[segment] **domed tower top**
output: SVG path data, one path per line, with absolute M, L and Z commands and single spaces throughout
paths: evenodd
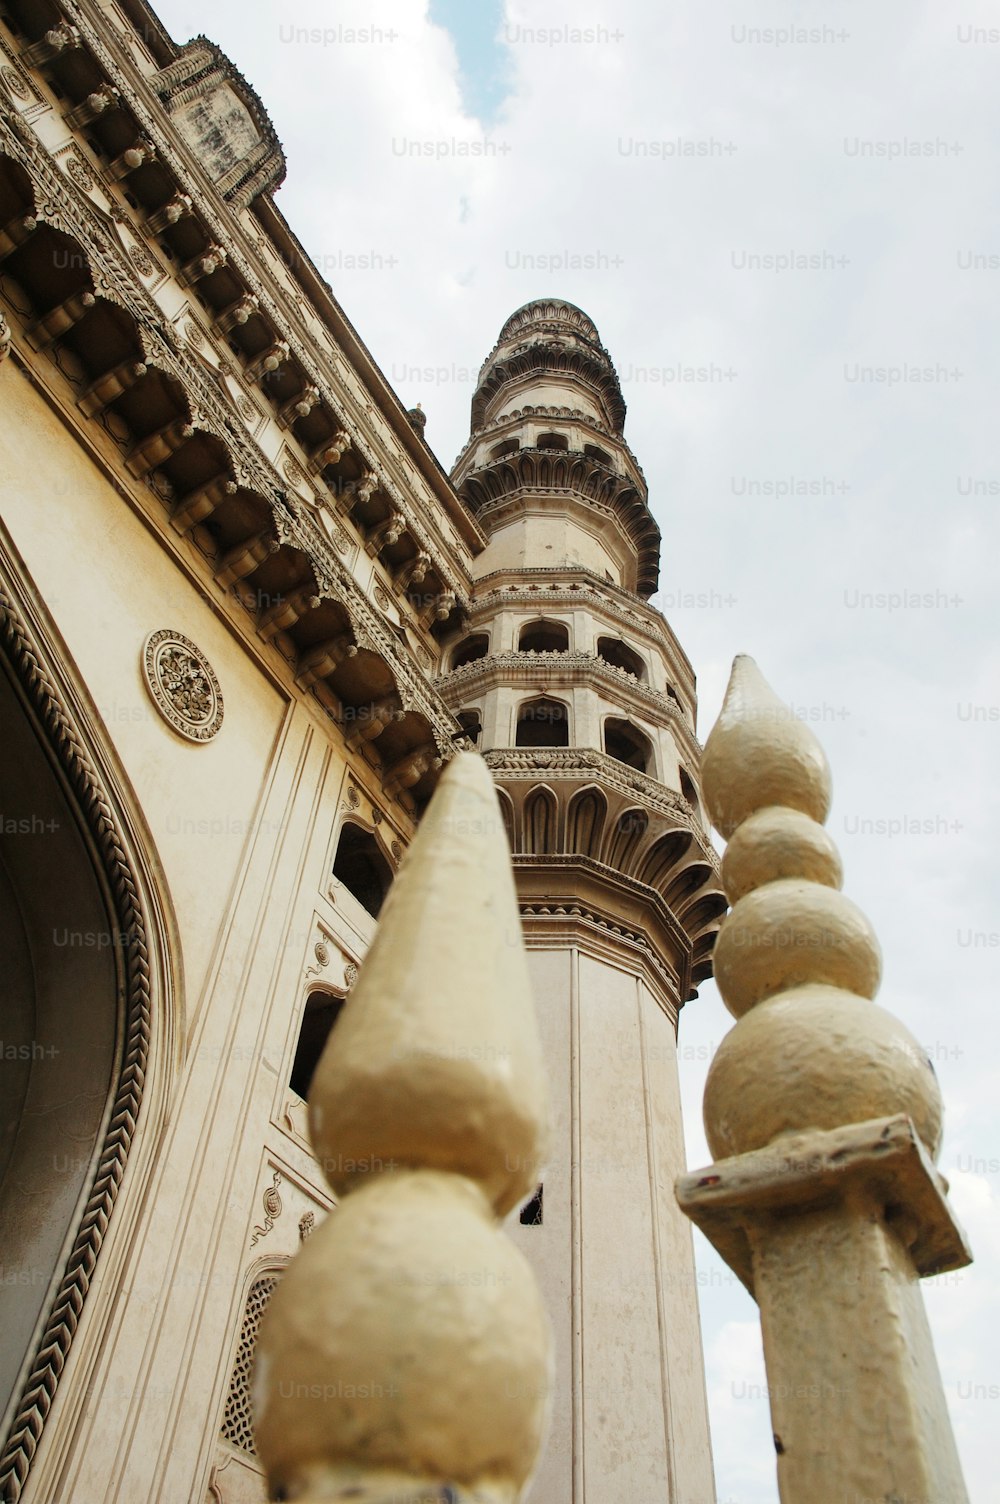
M 482 367 L 472 405 L 472 427 L 475 432 L 522 403 L 528 395 L 536 405 L 547 396 L 581 408 L 616 435 L 622 435 L 626 409 L 613 363 L 592 320 L 577 306 L 559 299 L 540 299 L 525 304 L 505 322 L 496 345 Z
M 660 534 L 648 508 L 645 478 L 623 437 L 626 409 L 615 367 L 592 320 L 581 309 L 564 300 L 551 298 L 529 301 L 508 318 L 480 372 L 472 403 L 472 433 L 451 474 L 457 489 L 490 536 L 491 545 L 477 563 L 484 574 L 515 565 L 520 570 L 579 567 L 643 596 L 651 595 L 658 581 Z

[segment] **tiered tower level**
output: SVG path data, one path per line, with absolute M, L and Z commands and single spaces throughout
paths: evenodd
M 710 951 L 725 903 L 699 802 L 695 677 L 667 622 L 648 602 L 658 580 L 660 535 L 648 507 L 645 479 L 623 436 L 625 405 L 614 366 L 587 314 L 562 300 L 539 300 L 512 314 L 482 369 L 472 403 L 472 432 L 451 477 L 488 539 L 475 561 L 465 629 L 449 641 L 439 688 L 492 766 L 509 835 L 555 1100 L 555 1152 L 521 1240 L 537 1266 L 556 1329 L 558 1359 L 554 1427 L 534 1496 L 558 1504 L 649 1498 L 710 1500 L 713 1496 L 692 1246 L 670 1188 L 684 1167 L 676 1044 L 679 1011 L 711 969 Z

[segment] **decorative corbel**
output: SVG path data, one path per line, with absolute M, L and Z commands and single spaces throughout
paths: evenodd
M 395 580 L 397 586 L 404 591 L 422 583 L 426 577 L 431 565 L 431 557 L 426 551 L 419 551 L 414 558 L 403 565 L 396 575 Z
M 308 613 L 321 605 L 321 599 L 311 586 L 306 586 L 284 597 L 279 597 L 261 615 L 258 622 L 258 630 L 266 640 L 271 641 L 280 632 L 287 631 Z
M 238 487 L 228 475 L 220 475 L 186 495 L 173 509 L 170 519 L 172 525 L 181 533 L 186 533 L 210 516 L 227 497 L 236 494 Z
M 82 39 L 79 30 L 68 22 L 63 22 L 48 30 L 39 41 L 20 52 L 20 61 L 30 68 L 44 67 L 68 50 L 74 50 L 82 47 Z
M 383 781 L 383 789 L 391 796 L 396 797 L 413 787 L 427 772 L 441 767 L 444 760 L 435 745 L 428 744 L 410 753 L 392 768 Z
M 147 374 L 148 367 L 145 362 L 131 359 L 122 363 L 95 379 L 81 394 L 77 401 L 80 408 L 89 418 L 97 415 Z
M 393 695 L 360 707 L 344 707 L 342 714 L 342 727 L 348 749 L 353 752 L 358 751 L 361 745 L 377 739 L 389 725 L 404 720 L 406 713 L 398 704 L 398 697 Z
M 118 91 L 109 85 L 91 93 L 78 105 L 66 113 L 65 118 L 66 124 L 74 131 L 80 131 L 104 115 L 119 108 L 121 104 L 121 97 Z
M 193 201 L 190 195 L 179 193 L 146 218 L 144 228 L 151 236 L 158 236 L 172 226 L 193 213 Z
M 178 276 L 178 282 L 183 286 L 190 287 L 219 270 L 227 261 L 227 253 L 224 247 L 214 243 L 207 247 L 196 257 L 184 266 Z
M 157 154 L 154 144 L 144 138 L 139 138 L 134 144 L 109 164 L 108 171 L 110 176 L 117 181 L 123 180 L 145 163 L 153 161 Z
M 216 580 L 222 587 L 229 587 L 250 574 L 270 556 L 277 552 L 280 546 L 272 531 L 268 529 L 259 534 L 238 544 L 221 559 L 215 571 Z
M 366 541 L 365 546 L 366 551 L 370 556 L 375 557 L 385 548 L 394 545 L 403 535 L 407 528 L 406 520 L 398 513 L 392 513 L 389 517 L 372 529 Z
M 351 446 L 351 436 L 345 431 L 341 430 L 323 442 L 311 455 L 308 466 L 310 474 L 317 475 L 328 465 L 336 465 Z
M 16 217 L 0 227 L 0 261 L 5 259 L 28 240 L 38 227 L 39 221 L 33 214 Z
M 320 403 L 321 397 L 317 388 L 308 384 L 302 391 L 292 398 L 281 407 L 277 415 L 277 420 L 280 426 L 286 429 L 292 426 L 298 419 L 308 416 Z
M 236 328 L 244 326 L 259 310 L 259 299 L 254 295 L 246 295 L 232 304 L 214 318 L 214 327 L 220 335 L 227 336 Z
M 303 689 L 308 689 L 320 681 L 330 676 L 344 660 L 357 656 L 358 649 L 356 643 L 345 633 L 313 647 L 306 651 L 300 658 L 296 674 L 296 682 Z
M 95 305 L 96 298 L 93 292 L 87 290 L 74 294 L 59 305 L 29 325 L 26 331 L 29 341 L 36 350 L 43 350 L 50 346 L 84 318 Z
M 290 359 L 290 347 L 284 340 L 278 340 L 250 361 L 246 368 L 246 375 L 249 380 L 259 384 L 268 376 L 273 374 Z
M 138 477 L 144 476 L 170 458 L 194 433 L 194 426 L 187 419 L 176 419 L 163 428 L 141 440 L 127 456 L 126 463 L 131 472 Z

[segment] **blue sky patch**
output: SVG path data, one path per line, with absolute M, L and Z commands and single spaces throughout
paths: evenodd
M 448 30 L 455 44 L 460 64 L 460 79 L 465 109 L 485 123 L 494 118 L 507 92 L 508 84 L 508 60 L 501 40 L 504 12 L 504 0 L 430 0 L 429 14 L 432 22 Z

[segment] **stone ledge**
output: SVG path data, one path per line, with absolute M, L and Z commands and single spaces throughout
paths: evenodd
M 899 1115 L 785 1137 L 765 1148 L 727 1159 L 678 1179 L 675 1190 L 678 1202 L 753 1296 L 752 1252 L 748 1231 L 777 1217 L 786 1218 L 842 1202 L 860 1189 L 881 1201 L 887 1217 L 906 1217 L 916 1234 L 908 1252 L 919 1275 L 925 1277 L 965 1267 L 972 1261 L 971 1251 L 947 1201 L 947 1182 L 935 1169 L 908 1116 Z

